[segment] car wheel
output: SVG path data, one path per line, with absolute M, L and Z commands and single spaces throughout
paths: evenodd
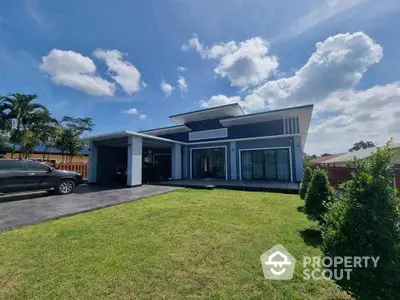
M 73 192 L 74 188 L 75 188 L 75 184 L 73 180 L 64 179 L 59 182 L 57 188 L 57 192 L 60 194 L 68 194 L 72 192 Z

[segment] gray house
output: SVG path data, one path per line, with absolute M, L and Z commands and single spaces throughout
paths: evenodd
M 159 172 L 160 179 L 210 179 L 270 182 L 298 182 L 302 181 L 303 165 L 302 156 L 313 108 L 311 105 L 282 109 L 250 114 L 245 114 L 239 105 L 236 103 L 227 105 L 170 116 L 170 119 L 177 125 L 137 132 L 126 131 L 110 133 L 86 138 L 90 141 L 89 152 L 89 183 L 107 184 L 115 181 L 117 169 L 120 165 L 127 177 L 122 177 L 127 186 L 141 186 L 145 174 L 153 174 Z

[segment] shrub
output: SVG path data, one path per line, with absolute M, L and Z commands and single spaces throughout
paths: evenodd
M 328 213 L 324 216 L 325 222 L 323 229 L 323 242 L 322 249 L 325 256 L 369 256 L 380 257 L 377 268 L 373 268 L 372 264 L 368 264 L 368 267 L 354 268 L 350 276 L 350 280 L 343 279 L 338 282 L 343 287 L 354 294 L 359 299 L 398 299 L 400 291 L 400 256 L 399 246 L 400 242 L 399 225 L 399 214 L 396 210 L 396 198 L 392 180 L 393 176 L 390 167 L 391 156 L 388 147 L 377 151 L 369 158 L 362 160 L 355 160 L 350 164 L 354 169 L 351 180 L 342 185 L 343 192 L 339 199 L 333 203 Z
M 306 167 L 308 168 L 305 168 L 303 178 L 301 187 L 300 192 L 300 197 L 301 199 L 305 199 L 306 194 L 312 178 L 312 170 L 310 167 Z
M 332 188 L 330 187 L 326 171 L 319 169 L 313 171 L 312 177 L 305 199 L 305 211 L 310 218 L 314 220 L 323 221 L 323 214 L 326 212 L 329 205 L 334 199 L 334 193 Z

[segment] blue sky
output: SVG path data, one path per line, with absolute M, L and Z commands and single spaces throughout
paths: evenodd
M 94 133 L 122 130 L 138 130 L 171 125 L 168 115 L 237 101 L 249 112 L 312 103 L 316 104 L 306 148 L 309 153 L 333 152 L 347 150 L 356 140 L 365 139 L 381 144 L 391 137 L 400 138 L 400 96 L 400 41 L 397 36 L 400 25 L 400 2 L 395 0 L 271 0 L 248 0 L 194 1 L 190 0 L 138 1 L 80 1 L 0 0 L 0 95 L 16 92 L 38 94 L 42 103 L 46 104 L 55 116 L 92 116 L 96 125 Z

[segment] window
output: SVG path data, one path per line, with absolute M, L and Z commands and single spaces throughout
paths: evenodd
M 27 162 L 28 169 L 31 171 L 47 171 L 49 170 L 49 166 L 45 165 L 41 163 L 35 162 Z
M 241 180 L 270 180 L 289 181 L 291 180 L 290 169 L 290 160 L 289 149 L 285 149 L 273 149 L 247 150 L 241 151 Z
M 0 160 L 0 171 L 21 171 L 23 170 L 23 166 L 21 161 L 17 160 Z

